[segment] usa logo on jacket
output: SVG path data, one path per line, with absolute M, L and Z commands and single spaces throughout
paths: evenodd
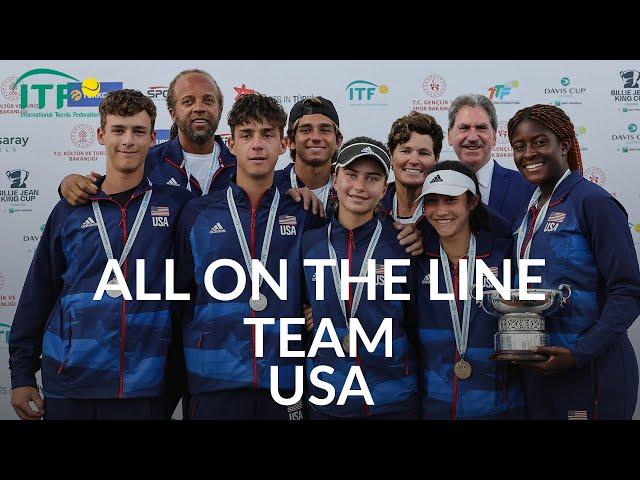
M 151 206 L 151 215 L 154 228 L 155 227 L 169 227 L 168 218 L 170 215 L 169 208 L 165 206 Z
M 566 213 L 558 212 L 553 212 L 548 216 L 546 226 L 545 224 L 544 232 L 555 232 L 560 224 L 565 220 Z

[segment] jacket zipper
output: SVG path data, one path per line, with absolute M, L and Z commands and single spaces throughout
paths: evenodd
M 457 416 L 457 408 L 458 386 L 458 379 L 454 372 L 452 368 L 453 380 L 452 407 L 452 420 L 456 420 Z M 456 304 L 457 309 L 459 296 L 458 288 L 459 290 L 459 279 L 458 264 L 453 264 L 453 277 L 454 293 L 454 297 Z M 459 357 L 456 342 L 455 344 L 455 337 L 453 346 L 454 350 L 454 368 L 458 361 L 459 361 Z
M 352 272 L 351 269 L 353 252 L 355 248 L 355 241 L 354 234 L 352 230 L 348 230 L 347 243 L 348 273 L 350 277 Z M 348 312 L 349 317 L 353 316 L 352 315 L 352 285 L 350 282 L 349 287 Z M 360 357 L 356 345 L 356 359 L 355 357 L 356 365 L 362 369 L 361 358 Z M 371 413 L 368 405 L 365 401 L 364 406 L 364 412 L 367 417 L 371 415 Z M 362 371 L 362 372 L 364 376 L 364 371 Z
M 252 324 L 252 342 L 253 358 L 252 362 L 253 374 L 253 378 L 254 388 L 258 389 L 258 373 L 257 369 L 256 346 L 256 332 L 255 330 L 256 326 Z M 254 258 L 255 246 L 255 230 L 256 212 L 256 208 L 252 207 L 250 217 L 250 250 L 251 258 Z M 251 318 L 255 317 L 255 311 L 251 308 Z
M 531 214 L 532 212 L 532 217 L 529 229 L 529 232 L 525 238 L 525 240 L 522 244 L 520 254 L 520 258 L 524 258 L 524 253 L 529 242 L 532 241 L 532 237 L 534 233 L 534 229 L 535 223 L 539 214 L 539 211 L 533 205 L 530 209 Z
M 124 383 L 125 361 L 126 333 L 126 302 L 123 295 L 122 298 L 121 329 L 120 360 L 120 368 L 119 391 L 118 397 L 122 399 L 124 395 Z M 126 204 L 125 207 L 121 207 L 121 225 L 123 229 L 123 245 L 126 244 L 127 238 L 126 211 Z M 123 274 L 126 281 L 127 278 L 128 262 L 125 258 L 124 265 L 124 270 Z

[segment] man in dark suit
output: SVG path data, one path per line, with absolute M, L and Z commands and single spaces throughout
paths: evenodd
M 486 96 L 474 94 L 465 94 L 454 99 L 448 111 L 449 128 L 448 141 L 453 148 L 459 160 L 477 174 L 479 182 L 482 202 L 488 205 L 492 212 L 501 215 L 512 228 L 517 227 L 516 222 L 524 216 L 535 186 L 526 181 L 518 171 L 505 168 L 490 157 L 492 150 L 496 143 L 496 133 L 498 126 L 497 113 L 494 105 Z

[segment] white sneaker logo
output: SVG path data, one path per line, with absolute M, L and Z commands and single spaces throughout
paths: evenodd
M 81 229 L 83 229 L 91 227 L 97 227 L 98 225 L 93 219 L 92 217 L 88 217 L 83 223 L 81 226 Z
M 211 228 L 209 233 L 225 233 L 226 231 L 222 225 L 219 222 Z
M 172 177 L 167 183 L 167 185 L 178 186 L 180 186 L 178 182 Z

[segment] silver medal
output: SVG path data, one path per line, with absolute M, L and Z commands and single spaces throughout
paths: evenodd
M 249 304 L 251 308 L 255 311 L 260 312 L 266 309 L 267 305 L 267 300 L 265 295 L 261 293 L 260 292 L 259 298 L 256 300 L 250 299 Z
M 117 298 L 121 296 L 122 296 L 122 294 L 121 290 L 106 290 L 106 294 L 111 297 L 113 298 Z M 114 277 L 107 283 L 110 285 L 118 285 L 117 279 Z
M 350 354 L 350 335 L 348 332 L 343 339 L 342 344 L 345 354 L 348 355 Z

